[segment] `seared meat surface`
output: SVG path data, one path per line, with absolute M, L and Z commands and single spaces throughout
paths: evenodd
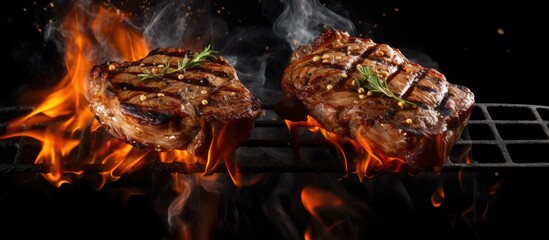
M 316 119 L 323 128 L 341 137 L 354 139 L 382 164 L 377 163 L 377 168 L 387 168 L 395 164 L 403 165 L 414 171 L 431 169 L 440 171 L 450 149 L 459 137 L 465 126 L 474 103 L 474 95 L 468 88 L 448 83 L 443 75 L 434 69 L 426 68 L 411 62 L 398 50 L 384 44 L 376 44 L 372 40 L 351 37 L 346 33 L 334 30 L 324 30 L 313 44 L 302 46 L 294 52 L 283 76 L 282 83 L 284 97 L 277 107 L 277 113 L 290 120 L 297 121 L 305 120 L 307 115 Z M 388 89 L 398 97 L 413 103 L 409 105 L 379 93 L 368 93 L 367 87 L 362 93 L 354 80 L 363 78 L 357 70 L 357 65 L 368 68 L 382 79 L 386 79 Z
M 134 62 L 108 62 L 92 68 L 89 92 L 91 109 L 106 130 L 112 135 L 136 146 L 161 151 L 168 151 L 176 149 L 186 150 L 191 154 L 203 160 L 207 159 L 212 140 L 222 133 L 224 143 L 220 141 L 213 141 L 215 151 L 222 151 L 222 147 L 235 148 L 248 137 L 255 121 L 261 111 L 259 102 L 240 82 L 233 67 L 222 57 L 213 58 L 195 67 L 158 77 L 143 80 L 138 74 L 143 74 L 144 70 L 155 72 L 169 63 L 172 68 L 176 68 L 185 55 L 193 56 L 194 52 L 175 48 L 155 49 L 142 59 Z

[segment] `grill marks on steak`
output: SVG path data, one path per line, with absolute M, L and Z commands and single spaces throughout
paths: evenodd
M 224 129 L 228 143 L 224 144 L 218 143 L 216 147 L 235 148 L 248 137 L 254 122 L 261 112 L 259 102 L 239 81 L 234 68 L 222 57 L 210 60 L 196 67 L 157 78 L 142 80 L 138 75 L 146 69 L 151 70 L 169 62 L 171 67 L 177 67 L 177 60 L 182 60 L 186 54 L 190 56 L 195 52 L 172 48 L 152 50 L 146 58 L 133 62 L 112 62 L 95 66 L 90 72 L 90 107 L 107 131 L 114 136 L 136 146 L 163 151 L 178 149 L 185 150 L 203 160 L 207 158 L 211 140 L 226 127 L 239 125 L 238 131 Z M 109 70 L 110 65 L 114 66 L 115 70 Z M 183 75 L 183 79 L 179 79 L 179 74 Z
M 282 80 L 283 98 L 277 107 L 277 111 L 281 116 L 294 121 L 305 120 L 307 115 L 311 115 L 327 130 L 341 136 L 361 140 L 366 149 L 371 149 L 375 157 L 385 160 L 385 166 L 378 164 L 377 168 L 386 168 L 390 161 L 400 162 L 415 170 L 424 170 L 432 167 L 436 172 L 442 167 L 448 151 L 459 137 L 468 119 L 474 103 L 474 95 L 469 89 L 448 83 L 443 75 L 434 69 L 426 68 L 411 62 L 403 56 L 400 51 L 385 44 L 377 44 L 369 39 L 354 38 L 345 33 L 334 30 L 325 30 L 312 44 L 301 47 L 294 52 Z M 406 105 L 401 108 L 396 100 L 381 94 L 360 97 L 354 80 L 361 77 L 356 68 L 358 64 L 369 67 L 372 72 L 387 80 L 388 88 L 397 96 L 417 104 L 417 106 Z M 412 119 L 411 125 L 407 120 Z

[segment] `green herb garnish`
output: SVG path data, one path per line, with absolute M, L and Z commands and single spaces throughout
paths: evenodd
M 381 79 L 378 74 L 373 74 L 368 66 L 364 67 L 360 65 L 357 65 L 357 69 L 360 74 L 362 78 L 358 79 L 359 78 L 355 79 L 356 83 L 359 88 L 365 87 L 373 93 L 381 93 L 398 101 L 414 106 L 416 105 L 415 103 L 408 101 L 397 96 L 392 92 L 388 89 L 387 83 L 385 79 Z
M 199 65 L 207 61 L 207 59 L 214 58 L 215 60 L 216 56 L 214 55 L 218 51 L 211 50 L 209 45 L 200 53 L 195 53 L 190 59 L 186 53 L 183 60 L 178 60 L 177 64 L 177 68 L 170 68 L 170 63 L 165 63 L 165 65 L 156 72 L 153 72 L 148 69 L 144 70 L 142 74 L 138 74 L 139 77 L 141 77 L 141 81 L 152 78 L 157 78 L 162 77 L 167 74 L 170 74 L 188 69 Z

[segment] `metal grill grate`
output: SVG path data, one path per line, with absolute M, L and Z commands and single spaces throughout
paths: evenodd
M 468 169 L 488 169 L 518 167 L 549 167 L 549 106 L 485 103 L 477 103 L 474 108 L 468 126 L 451 152 L 445 164 L 445 170 Z M 263 104 L 263 114 L 256 122 L 255 127 L 249 140 L 238 149 L 236 157 L 243 172 L 344 172 L 343 157 L 331 143 L 317 136 L 302 137 L 296 140 L 292 140 L 285 124 L 273 111 L 274 104 Z M 24 137 L 0 140 L 0 173 L 42 173 L 48 171 L 48 166 L 32 164 L 40 147 L 36 141 Z M 145 171 L 162 172 L 203 172 L 203 166 L 195 165 L 191 166 L 180 163 L 163 163 L 156 160 L 151 160 L 141 168 Z M 0 133 L 4 131 L 9 120 L 29 112 L 33 108 L 24 106 L 15 106 L 11 107 L 0 107 Z M 90 164 L 77 169 L 89 172 L 99 172 L 102 166 Z M 39 124 L 34 126 L 24 126 L 27 130 L 44 127 Z M 225 170 L 220 168 L 220 172 Z
M 511 104 L 485 103 L 477 103 L 474 108 L 472 115 L 465 132 L 458 142 L 456 148 L 464 146 L 470 146 L 474 161 L 468 164 L 450 156 L 445 165 L 446 167 L 469 168 L 525 167 L 549 167 L 549 107 L 544 106 Z

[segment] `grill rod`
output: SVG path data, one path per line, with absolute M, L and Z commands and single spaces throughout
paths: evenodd
M 244 174 L 265 173 L 334 173 L 345 174 L 346 172 L 343 166 L 321 164 L 317 165 L 311 164 L 293 164 L 289 165 L 279 164 L 264 163 L 260 165 L 245 165 L 239 166 L 239 172 Z M 204 165 L 200 164 L 187 164 L 175 162 L 171 163 L 155 162 L 151 162 L 140 167 L 138 170 L 130 172 L 178 173 L 186 174 L 199 173 L 204 173 Z M 497 163 L 489 164 L 472 162 L 474 163 L 454 163 L 450 165 L 445 165 L 443 171 L 497 171 L 511 168 L 507 164 Z M 49 173 L 49 166 L 44 164 L 0 164 L 0 173 L 4 174 L 13 173 L 17 174 L 22 173 Z M 82 166 L 67 166 L 63 168 L 66 173 L 82 171 L 87 174 L 95 174 L 104 172 L 102 164 L 86 164 Z M 512 167 L 523 169 L 545 167 L 549 167 L 548 164 L 539 164 L 534 163 L 530 164 L 522 164 Z M 216 168 L 212 173 L 228 173 L 223 164 L 220 164 L 220 167 Z M 349 165 L 348 173 L 352 173 L 356 170 L 353 165 Z M 379 171 L 371 170 L 367 174 L 372 174 L 379 173 Z M 113 175 L 122 175 L 115 171 Z
M 476 103 L 475 107 L 481 119 L 475 119 L 474 113 L 468 125 L 487 126 L 495 136 L 484 139 L 460 139 L 456 145 L 471 148 L 486 146 L 494 146 L 500 150 L 504 160 L 500 162 L 475 162 L 469 163 L 457 162 L 453 159 L 448 158 L 444 167 L 444 171 L 467 170 L 494 170 L 512 167 L 519 168 L 549 167 L 549 161 L 533 162 L 514 162 L 508 149 L 509 145 L 539 145 L 549 147 L 549 122 L 546 117 L 549 112 L 549 107 L 533 105 L 503 104 L 491 103 Z M 338 156 L 339 162 L 327 162 L 295 161 L 288 163 L 279 163 L 263 162 L 259 164 L 251 164 L 243 162 L 239 163 L 241 173 L 288 172 L 344 173 L 345 169 L 342 161 L 342 157 Z M 332 144 L 323 139 L 309 140 L 254 139 L 250 139 L 240 147 L 283 148 L 299 149 L 309 147 L 325 147 Z M 200 164 L 166 163 L 154 159 L 142 165 L 139 171 L 162 172 L 197 173 L 204 172 L 204 166 Z M 540 126 L 545 137 L 533 139 L 504 139 L 498 131 L 498 126 L 513 124 L 520 126 L 526 125 L 530 126 L 535 125 Z M 0 173 L 45 173 L 49 172 L 49 166 L 41 164 L 24 163 L 21 159 L 16 159 L 11 163 L 0 163 Z M 521 119 L 507 120 L 491 116 L 492 108 L 501 108 L 507 110 L 525 109 L 531 111 L 534 117 L 525 120 Z M 66 171 L 83 171 L 87 173 L 100 173 L 104 167 L 98 164 L 86 164 L 77 166 L 63 166 Z M 260 120 L 255 123 L 255 128 L 286 128 L 285 122 L 278 120 Z M 24 148 L 32 144 L 28 142 L 18 141 L 0 140 L 0 150 L 8 146 L 16 146 L 19 158 Z M 32 110 L 33 107 L 19 106 L 0 107 L 0 113 L 25 113 Z M 275 104 L 262 104 L 262 108 L 267 111 L 274 109 Z M 348 163 L 348 172 L 354 172 L 354 163 Z M 223 164 L 213 172 L 226 172 Z M 44 124 L 34 126 L 21 126 L 25 128 L 44 127 Z M 0 129 L 5 128 L 7 123 L 0 122 Z

